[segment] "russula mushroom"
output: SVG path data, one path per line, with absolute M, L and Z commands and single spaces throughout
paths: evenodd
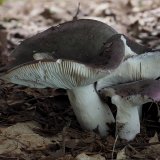
M 77 20 L 61 24 L 55 27 L 53 27 L 24 41 L 15 49 L 11 55 L 12 62 L 6 67 L 7 71 L 0 78 L 10 82 L 35 88 L 43 88 L 47 87 L 56 88 L 62 88 L 67 89 L 67 91 L 71 104 L 79 122 L 83 128 L 90 130 L 98 129 L 98 130 L 103 137 L 107 134 L 108 128 L 107 123 L 114 122 L 114 118 L 107 104 L 103 103 L 97 94 L 93 83 L 107 75 L 119 65 L 123 59 L 124 53 L 124 49 L 120 40 L 109 46 L 110 51 L 107 51 L 108 48 L 107 43 L 104 48 L 104 43 L 113 35 L 117 32 L 104 23 L 93 20 Z
M 139 80 L 151 79 L 155 79 L 160 76 L 160 51 L 153 51 L 151 52 L 146 53 L 139 55 L 137 55 L 130 57 L 120 64 L 120 66 L 109 75 L 106 76 L 106 77 L 99 80 L 98 80 L 96 88 L 98 89 L 96 90 L 100 90 L 103 88 L 116 85 L 119 84 L 123 84 L 129 82 L 133 82 Z M 127 133 L 123 135 L 125 136 L 120 136 L 125 139 L 130 140 L 135 137 L 136 134 L 139 133 L 140 128 L 139 127 L 139 118 L 135 118 L 133 119 L 129 118 L 125 128 L 124 126 L 120 132 L 119 130 L 120 134 L 122 133 Z M 127 107 L 131 109 L 126 111 L 131 113 L 130 114 L 130 115 L 134 114 L 135 117 L 139 117 L 137 107 L 132 108 L 132 107 L 129 106 Z M 129 128 L 127 124 L 129 124 L 133 122 L 133 120 L 136 127 L 133 127 L 133 125 Z M 123 121 L 124 116 L 119 116 L 119 120 L 120 118 L 123 119 L 118 121 Z M 119 102 L 119 105 L 121 105 L 121 102 Z
M 143 80 L 139 81 L 116 85 L 111 87 L 107 87 L 100 90 L 99 92 L 103 99 L 106 99 L 106 97 L 111 97 L 111 102 L 117 106 L 116 127 L 116 132 L 120 137 L 124 139 L 131 140 L 136 136 L 136 134 L 140 132 L 140 128 L 139 117 L 137 111 L 136 106 L 142 105 L 148 102 L 156 102 L 160 101 L 160 80 Z

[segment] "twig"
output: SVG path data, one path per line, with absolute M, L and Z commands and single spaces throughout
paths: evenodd
M 71 122 L 69 121 L 65 127 L 63 128 L 62 135 L 62 146 L 63 154 L 65 154 L 65 150 L 66 142 L 66 132 L 68 131 L 66 131 L 68 127 L 69 127 Z
M 10 157 L 2 155 L 0 155 L 0 160 L 1 158 L 4 159 L 8 159 L 13 160 L 11 159 L 15 160 L 19 160 L 19 158 L 15 157 Z
M 111 159 L 113 160 L 114 158 L 113 159 L 114 154 L 115 146 L 116 148 L 116 143 L 118 139 L 118 135 L 117 134 L 113 147 L 112 154 L 111 158 L 112 157 Z
M 128 145 L 129 145 L 135 148 L 142 148 L 143 147 L 144 148 L 148 146 L 156 145 L 160 144 L 160 142 L 155 142 L 151 143 L 143 143 L 139 144 L 135 143 L 126 143 L 115 145 L 115 148 L 122 148 Z M 115 141 L 116 141 L 116 140 L 115 139 Z
M 73 21 L 77 20 L 78 19 L 78 15 L 80 11 L 80 3 L 79 1 L 78 6 L 75 16 L 73 17 Z

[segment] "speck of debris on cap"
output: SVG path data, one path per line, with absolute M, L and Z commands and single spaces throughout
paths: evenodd
M 58 59 L 56 62 L 60 64 L 62 61 L 61 59 Z

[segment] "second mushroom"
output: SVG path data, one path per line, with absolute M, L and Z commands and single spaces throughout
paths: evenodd
M 112 97 L 113 95 L 112 101 L 117 107 L 117 115 L 116 120 L 117 134 L 120 135 L 120 138 L 128 140 L 132 140 L 140 131 L 140 125 L 138 107 L 139 109 L 142 104 L 141 103 L 128 103 L 127 99 L 121 97 L 115 96 L 114 90 L 114 86 L 116 86 L 120 84 L 123 84 L 140 80 L 155 79 L 157 79 L 160 75 L 160 51 L 156 50 L 155 51 L 148 48 L 141 48 L 135 47 L 135 46 L 134 42 L 129 43 L 131 44 L 125 45 L 125 55 L 126 59 L 120 64 L 120 66 L 109 75 L 108 75 L 104 78 L 98 80 L 96 87 L 97 90 L 101 92 L 102 89 L 110 87 L 110 89 L 107 89 L 106 94 L 107 95 Z M 127 40 L 124 36 L 122 37 L 125 39 L 119 38 L 119 40 L 124 42 L 126 44 Z M 130 86 L 133 90 L 134 88 L 134 83 L 133 83 L 127 88 L 129 89 Z M 143 53 L 139 55 L 135 54 L 138 53 Z M 133 108 L 133 104 L 136 106 L 134 107 Z M 114 40 L 111 42 L 114 43 Z M 133 51 L 138 50 L 135 52 Z M 123 90 L 123 88 L 120 89 Z

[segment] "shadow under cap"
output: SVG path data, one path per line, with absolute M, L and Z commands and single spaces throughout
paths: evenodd
M 93 66 L 105 67 L 103 66 L 107 64 L 109 68 L 114 68 L 118 66 L 118 59 L 113 63 L 108 64 L 108 59 L 106 62 L 106 56 L 109 60 L 110 55 L 105 54 L 100 56 L 104 42 L 113 35 L 118 33 L 115 30 L 106 24 L 95 20 L 85 19 L 79 19 L 81 20 L 70 21 L 50 28 L 45 31 L 25 40 L 12 52 L 11 56 L 14 60 L 10 63 L 9 67 L 11 68 L 24 63 L 34 60 L 32 56 L 36 53 L 48 53 L 55 59 L 64 59 L 76 61 L 85 64 Z M 121 55 L 119 58 L 121 59 Z M 102 61 L 102 63 L 99 62 Z

